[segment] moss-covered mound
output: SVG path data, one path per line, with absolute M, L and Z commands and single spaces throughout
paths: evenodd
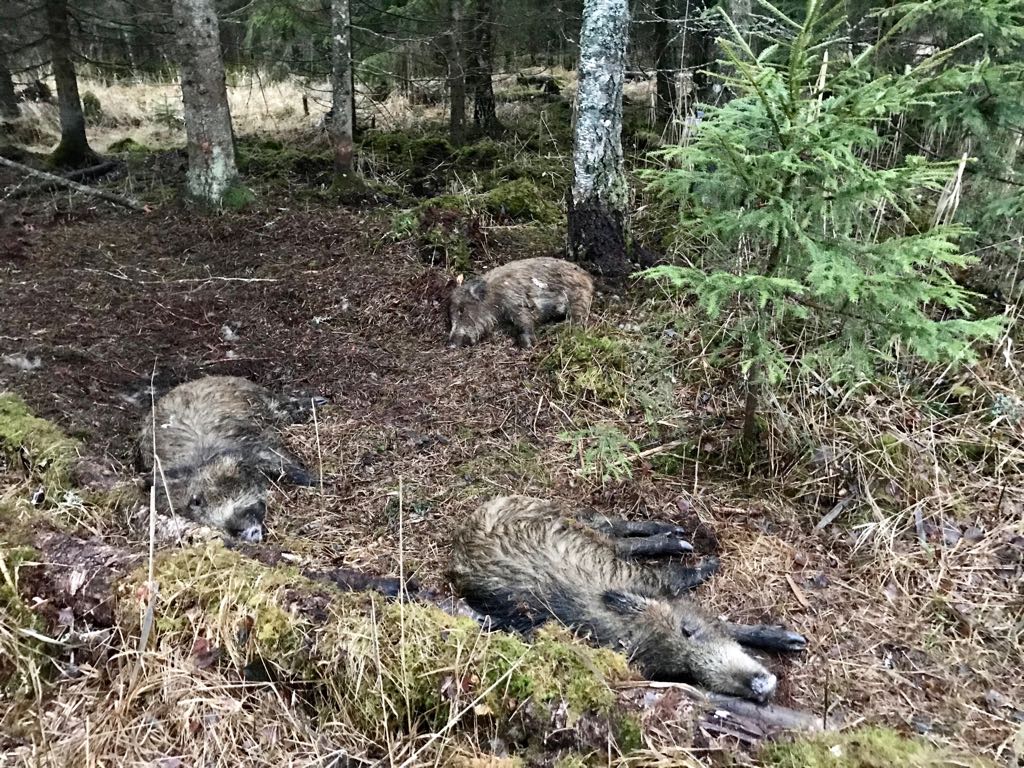
M 985 768 L 991 765 L 988 761 L 961 755 L 951 755 L 920 740 L 907 738 L 890 729 L 875 727 L 866 727 L 842 733 L 828 733 L 814 738 L 770 745 L 763 750 L 760 756 L 764 768 L 894 768 L 898 765 L 902 768 Z
M 78 454 L 78 444 L 66 436 L 53 424 L 36 416 L 19 396 L 10 392 L 0 392 L 0 451 L 9 463 L 15 465 L 20 464 L 28 470 L 33 479 L 41 483 L 49 496 L 68 489 L 71 483 L 71 471 Z
M 213 543 L 203 548 L 166 554 L 156 566 L 160 594 L 155 611 L 155 642 L 161 650 L 189 649 L 199 636 L 235 669 L 266 670 L 277 679 L 304 683 L 320 717 L 344 722 L 376 741 L 397 730 L 433 733 L 461 718 L 506 722 L 525 704 L 565 712 L 570 722 L 583 713 L 612 713 L 615 697 L 608 683 L 631 676 L 623 656 L 582 644 L 560 629 L 543 630 L 532 644 L 503 633 L 484 633 L 473 620 L 452 617 L 429 605 L 393 603 L 376 594 L 344 593 L 307 581 L 291 568 L 267 568 Z M 141 609 L 133 600 L 120 606 L 121 625 L 139 628 Z

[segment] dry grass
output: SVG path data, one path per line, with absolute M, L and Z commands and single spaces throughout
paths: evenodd
M 453 527 L 484 497 L 503 492 L 551 495 L 637 517 L 662 517 L 714 531 L 696 541 L 700 550 L 721 547 L 723 569 L 697 598 L 733 620 L 782 620 L 812 639 L 805 657 L 769 662 L 781 674 L 781 702 L 857 722 L 882 723 L 1012 765 L 1024 755 L 1022 569 L 1024 558 L 1024 464 L 1019 422 L 992 410 L 998 394 L 1009 404 L 1021 396 L 1020 354 L 1007 343 L 959 379 L 949 372 L 915 371 L 914 385 L 885 385 L 847 398 L 810 386 L 768 404 L 763 454 L 753 472 L 743 472 L 729 450 L 738 430 L 741 392 L 711 363 L 701 325 L 684 315 L 671 342 L 665 379 L 674 385 L 653 419 L 644 419 L 629 365 L 615 368 L 616 396 L 599 398 L 570 384 L 562 332 L 545 332 L 538 350 L 524 354 L 502 339 L 468 350 L 444 349 L 440 298 L 450 274 L 423 265 L 407 243 L 392 243 L 386 214 L 299 206 L 213 220 L 121 220 L 96 212 L 43 225 L 16 281 L 50 285 L 58 299 L 84 283 L 118 326 L 140 335 L 143 353 L 119 347 L 103 365 L 149 371 L 155 356 L 193 355 L 207 368 L 232 353 L 262 379 L 295 377 L 333 395 L 314 423 L 293 427 L 288 440 L 325 477 L 322 488 L 276 490 L 268 520 L 272 538 L 312 564 L 411 574 L 427 585 L 442 587 Z M 410 735 L 311 713 L 307 700 L 286 685 L 245 683 L 234 668 L 196 665 L 195 641 L 207 631 L 205 610 L 191 614 L 140 660 L 116 641 L 73 650 L 75 666 L 49 691 L 44 705 L 9 709 L 5 729 L 24 738 L 0 762 L 21 765 L 329 765 L 346 752 L 356 765 L 501 765 L 506 745 L 489 728 L 454 736 L 436 722 Z M 102 445 L 125 439 L 126 429 L 113 434 L 110 414 L 126 408 L 103 400 L 106 378 L 84 418 L 70 395 L 95 385 L 88 377 L 64 382 L 42 372 L 0 373 L 8 385 L 55 401 L 60 420 L 95 423 Z M 560 435 L 586 430 L 611 423 L 637 442 L 644 455 L 629 454 L 630 476 L 602 484 Z M 684 723 L 671 718 L 645 724 L 645 747 L 629 765 L 716 765 L 718 741 L 697 750 Z M 157 127 L 125 128 L 163 103 L 164 86 L 146 86 L 148 97 L 94 89 L 110 116 L 109 137 L 162 143 Z M 256 88 L 232 88 L 235 119 L 275 119 L 282 128 L 309 127 L 305 118 L 285 112 L 301 98 L 294 84 L 266 97 Z M 602 299 L 595 326 L 627 341 L 663 333 L 647 304 Z M 126 521 L 72 497 L 51 511 L 102 536 L 126 536 Z M 55 300 L 52 320 L 25 325 L 53 345 L 82 319 Z M 6 494 L 23 498 L 32 491 L 12 465 L 1 475 Z M 149 346 L 155 317 L 176 324 L 174 344 Z M 218 329 L 241 319 L 241 341 L 227 349 Z M 392 668 L 370 653 L 363 677 L 374 680 Z M 237 274 L 277 282 L 215 283 L 209 274 Z M 395 96 L 393 127 L 415 115 Z M 134 301 L 145 308 L 144 321 L 115 311 Z M 171 600 L 158 606 L 157 619 L 181 618 Z M 0 651 L 22 641 L 0 625 Z M 519 254 L 490 250 L 486 258 L 500 262 Z M 36 274 L 45 256 L 60 268 Z M 110 345 L 110 333 L 100 328 L 96 344 Z

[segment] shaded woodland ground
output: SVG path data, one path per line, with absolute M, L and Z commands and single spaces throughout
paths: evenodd
M 240 166 L 258 201 L 246 211 L 204 217 L 173 201 L 186 169 L 182 152 L 103 142 L 123 165 L 98 184 L 150 204 L 144 215 L 57 191 L 12 198 L 28 181 L 0 168 L 0 349 L 0 389 L 11 390 L 93 453 L 127 463 L 132 436 L 147 408 L 150 377 L 161 387 L 213 372 L 245 375 L 270 386 L 311 388 L 331 399 L 314 422 L 293 428 L 289 441 L 324 478 L 322 489 L 279 489 L 269 511 L 270 541 L 313 564 L 408 575 L 441 590 L 452 528 L 485 497 L 507 492 L 549 495 L 639 518 L 662 517 L 693 528 L 697 552 L 719 552 L 724 567 L 697 597 L 734 621 L 782 621 L 810 638 L 810 650 L 799 658 L 770 660 L 781 679 L 779 703 L 857 724 L 883 725 L 1007 765 L 1024 756 L 1021 568 L 1024 561 L 1024 495 L 1019 422 L 992 420 L 992 404 L 1018 396 L 1019 354 L 1011 349 L 952 382 L 930 371 L 941 407 L 927 408 L 899 387 L 879 391 L 868 405 L 831 402 L 827 392 L 805 392 L 771 405 L 804 440 L 799 452 L 783 426 L 766 432 L 763 455 L 746 471 L 732 454 L 743 398 L 683 307 L 669 308 L 649 285 L 601 291 L 591 329 L 548 328 L 533 351 L 520 351 L 502 337 L 472 349 L 447 350 L 445 301 L 455 276 L 529 255 L 559 255 L 567 160 L 549 126 L 559 124 L 564 104 L 539 102 L 524 108 L 519 137 L 453 150 L 433 134 L 368 133 L 362 144 L 363 169 L 377 182 L 375 199 L 345 206 L 330 197 L 330 154 L 314 129 L 240 141 Z M 245 744 L 265 760 L 330 763 L 333 748 L 402 765 L 405 759 L 495 766 L 503 747 L 483 725 L 417 754 L 396 735 L 386 744 L 361 742 L 335 723 L 311 727 L 302 703 L 271 685 L 246 686 L 194 661 L 203 649 L 166 650 L 137 688 L 111 681 L 104 666 L 86 664 L 45 696 L 40 710 L 13 715 L 5 749 L 13 764 L 102 764 L 113 755 L 128 755 L 124 765 L 219 765 L 238 760 L 217 746 Z M 736 747 L 727 735 L 682 736 L 676 724 L 651 722 L 629 765 L 718 765 Z M 45 510 L 63 522 L 111 541 L 145 542 L 122 507 L 115 512 L 68 497 Z M 16 509 L 34 490 L 21 465 L 7 454 L 0 500 Z M 738 761 L 809 766 L 812 757 L 741 754 Z M 556 750 L 533 757 L 542 764 L 576 765 L 581 756 Z M 883 764 L 934 764 L 917 755 L 895 758 L 880 745 Z M 652 212 L 641 207 L 640 225 L 657 231 Z M 632 147 L 655 140 L 636 131 Z M 621 759 L 613 745 L 599 763 Z

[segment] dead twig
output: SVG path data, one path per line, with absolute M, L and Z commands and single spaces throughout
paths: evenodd
M 54 185 L 71 189 L 140 212 L 145 210 L 142 204 L 135 200 L 103 190 L 93 188 L 57 175 L 34 169 L 0 156 L 0 165 L 4 165 L 34 177 L 41 178 Z

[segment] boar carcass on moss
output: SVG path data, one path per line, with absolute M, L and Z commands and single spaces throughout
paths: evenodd
M 487 633 L 471 619 L 450 616 L 432 605 L 394 602 L 374 593 L 347 593 L 308 581 L 291 568 L 268 568 L 230 551 L 217 541 L 204 548 L 167 553 L 158 563 L 157 576 L 160 597 L 155 610 L 156 643 L 162 648 L 187 648 L 201 635 L 237 668 L 258 663 L 286 680 L 301 681 L 314 689 L 318 710 L 325 719 L 344 721 L 374 739 L 407 728 L 433 733 L 461 713 L 504 720 L 525 703 L 566 711 L 570 722 L 584 713 L 612 715 L 617 698 L 608 683 L 632 677 L 624 656 L 577 641 L 565 630 L 552 627 L 541 630 L 532 644 L 505 633 Z M 138 627 L 142 608 L 133 602 L 122 606 L 122 624 Z

